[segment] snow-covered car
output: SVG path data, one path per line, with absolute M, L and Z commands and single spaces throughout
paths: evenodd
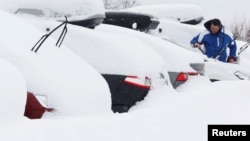
M 142 101 L 152 87 L 157 87 L 157 85 L 169 85 L 169 78 L 167 68 L 165 63 L 161 56 L 155 52 L 142 41 L 137 39 L 126 37 L 125 41 L 123 35 L 120 36 L 103 31 L 93 30 L 74 25 L 68 24 L 67 27 L 67 34 L 65 38 L 64 43 L 74 52 L 89 63 L 91 65 L 98 70 L 98 71 L 105 79 L 109 85 L 112 101 L 112 110 L 115 112 L 127 112 L 131 106 L 135 105 L 137 101 Z M 52 31 L 60 22 L 53 20 L 45 20 L 36 16 L 26 15 L 23 13 L 16 13 L 16 14 L 44 31 Z M 55 38 L 58 37 L 60 33 L 56 32 L 51 36 Z
M 0 80 L 1 86 L 0 90 L 1 96 L 0 100 L 1 106 L 0 111 L 1 115 L 1 119 L 17 119 L 27 117 L 33 119 L 41 118 L 44 113 L 47 112 L 52 112 L 54 108 L 49 108 L 44 105 L 42 105 L 38 99 L 34 94 L 27 92 L 27 88 L 26 81 L 21 71 L 14 65 L 9 62 L 5 59 L 1 58 L 0 61 L 0 68 L 1 66 L 0 73 Z
M 109 88 L 105 80 L 94 68 L 63 45 L 59 47 L 55 45 L 57 41 L 51 38 L 47 38 L 36 52 L 32 49 L 38 41 L 46 33 L 40 31 L 32 25 L 24 21 L 20 18 L 10 13 L 0 10 L 0 17 L 4 19 L 1 23 L 0 31 L 1 29 L 0 53 L 1 57 L 8 61 L 21 71 L 24 77 L 27 88 L 25 95 L 28 92 L 35 94 L 37 96 L 43 96 L 47 98 L 47 107 L 54 108 L 54 112 L 46 114 L 48 116 L 56 116 L 61 115 L 66 116 L 93 114 L 112 113 L 110 109 L 111 103 Z M 99 106 L 94 106 L 96 102 L 100 103 Z M 95 89 L 97 85 L 99 89 Z M 21 98 L 20 101 L 24 101 Z
M 174 88 L 176 88 L 182 84 L 184 84 L 189 78 L 190 77 L 203 75 L 205 73 L 204 70 L 204 62 L 203 58 L 198 55 L 194 53 L 178 47 L 174 44 L 167 41 L 162 40 L 156 37 L 153 37 L 144 33 L 133 31 L 135 30 L 130 30 L 114 26 L 102 24 L 96 28 L 96 30 L 116 34 L 114 35 L 122 34 L 124 40 L 129 37 L 133 39 L 129 39 L 131 40 L 137 39 L 138 40 L 143 41 L 145 45 L 143 46 L 148 46 L 161 56 L 167 65 L 169 75 L 171 83 Z M 135 43 L 130 46 L 134 45 L 137 45 Z M 151 58 L 149 55 L 147 56 Z
M 203 75 L 204 73 L 204 63 L 202 59 L 196 55 L 191 52 L 181 49 L 176 49 L 176 45 L 171 43 L 165 42 L 160 41 L 162 40 L 151 41 L 151 39 L 146 39 L 151 37 L 149 37 L 143 38 L 144 34 L 139 35 L 140 39 L 136 36 L 134 36 L 135 32 L 125 29 L 113 26 L 105 26 L 105 24 L 100 25 L 106 27 L 107 27 L 107 31 L 103 30 L 108 33 L 113 33 L 117 35 L 122 33 L 120 41 L 130 40 L 127 42 L 130 42 L 137 38 L 141 41 L 145 40 L 150 41 L 149 46 L 155 51 L 160 54 L 161 57 L 164 58 L 165 62 L 168 62 L 168 73 L 170 77 L 170 81 L 173 87 L 176 88 L 187 81 L 189 76 L 194 76 Z M 177 54 L 185 54 L 186 58 L 189 58 L 187 59 L 183 58 L 179 58 Z M 162 52 L 161 49 L 154 50 L 157 49 L 153 46 L 158 46 L 156 45 L 160 46 L 158 48 L 164 48 Z M 174 64 L 173 64 L 171 60 L 175 60 L 176 61 L 178 65 Z M 137 44 L 131 43 L 130 47 L 131 46 L 138 46 Z M 166 48 L 166 46 L 171 46 L 170 48 Z M 190 56 L 194 56 L 192 58 L 188 57 Z M 128 37 L 132 37 L 134 39 L 132 39 Z M 175 51 L 172 51 L 172 49 L 175 49 Z M 143 82 L 147 84 L 149 83 L 147 82 Z M 107 41 L 111 39 L 106 39 Z M 161 42 L 162 43 L 157 43 L 157 42 Z M 184 66 L 185 67 L 180 67 L 180 66 Z M 106 79 L 109 77 L 105 77 Z M 99 29 L 98 27 L 97 30 Z
M 148 46 L 161 56 L 164 60 L 167 65 L 168 71 L 168 73 L 170 77 L 170 81 L 173 87 L 176 88 L 182 84 L 184 84 L 189 78 L 189 76 L 194 76 L 203 75 L 204 73 L 204 62 L 202 58 L 195 54 L 191 52 L 181 49 L 175 47 L 173 47 L 177 45 L 171 43 L 156 39 L 150 39 L 153 38 L 149 36 L 142 33 L 137 33 L 132 30 L 133 31 L 126 29 L 118 27 L 120 26 L 115 26 L 103 24 L 100 25 L 100 26 L 96 28 L 96 32 L 98 30 L 105 32 L 109 34 L 112 33 L 117 36 L 119 35 L 122 42 L 127 41 L 126 43 L 130 43 L 129 47 L 130 46 L 140 46 L 140 44 L 136 44 L 137 40 L 142 41 L 148 45 L 142 45 L 144 46 Z M 178 57 L 178 54 L 182 54 L 180 55 L 185 56 L 187 57 Z M 171 60 L 176 60 L 174 61 L 178 64 L 177 65 L 172 62 Z M 190 56 L 194 56 L 192 58 L 188 57 Z M 111 39 L 106 39 L 107 41 Z M 130 42 L 135 41 L 132 43 Z
M 137 30 L 141 31 L 146 32 L 150 30 L 153 30 L 158 26 L 159 22 L 157 18 L 151 15 L 147 14 L 137 13 L 133 12 L 111 11 L 106 11 L 105 14 L 105 18 L 103 22 L 104 24 L 108 24 L 115 25 L 128 28 Z
M 204 18 L 203 17 L 202 9 L 197 5 L 191 4 L 156 4 L 152 5 L 142 5 L 136 6 L 122 10 L 123 11 L 130 12 L 134 12 L 144 14 L 149 14 L 154 16 L 160 19 L 167 19 L 174 20 L 181 23 L 194 25 L 198 24 L 202 22 Z
M 186 49 L 196 53 L 197 54 L 204 57 L 205 63 L 205 70 L 207 75 L 210 79 L 211 81 L 226 80 L 249 80 L 250 78 L 250 73 L 249 69 L 250 63 L 244 56 L 240 57 L 239 57 L 241 61 L 237 64 L 224 63 L 216 61 L 215 59 L 211 59 L 206 57 L 199 49 L 191 47 L 190 42 L 191 39 L 204 29 L 202 26 L 198 26 L 181 24 L 173 20 L 159 19 L 160 23 L 156 30 L 152 31 L 149 31 L 148 34 L 155 36 L 173 43 L 179 46 L 176 47 L 186 48 L 184 49 Z M 238 52 L 239 52 L 243 49 L 240 49 L 243 44 L 236 40 L 238 48 Z

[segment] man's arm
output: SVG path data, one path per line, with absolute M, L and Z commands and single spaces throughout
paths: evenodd
M 230 55 L 228 56 L 235 57 L 236 57 L 236 53 L 237 49 L 236 42 L 234 41 L 230 44 L 229 49 L 230 47 Z
M 191 45 L 195 45 L 193 44 L 198 43 L 199 34 L 193 38 L 190 42 Z
M 199 34 L 193 38 L 190 42 L 191 46 L 194 47 L 201 49 L 201 43 L 199 43 L 199 40 L 198 42 L 200 34 Z
M 236 58 L 236 56 L 237 46 L 235 41 L 233 41 L 229 46 L 230 52 L 229 53 L 228 62 L 232 62 L 231 63 L 235 62 Z

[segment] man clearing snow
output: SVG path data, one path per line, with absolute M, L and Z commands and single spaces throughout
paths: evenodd
M 212 19 L 208 21 L 204 24 L 204 25 L 206 29 L 200 33 L 191 40 L 191 44 L 192 46 L 200 49 L 201 51 L 201 45 L 204 45 L 205 50 L 204 54 L 208 57 L 217 59 L 223 62 L 225 62 L 227 61 L 231 63 L 234 63 L 236 59 L 236 53 L 237 47 L 235 41 L 231 37 L 229 34 L 225 33 L 225 31 L 224 27 L 219 19 Z M 230 50 L 230 52 L 228 58 L 227 60 L 227 54 L 226 50 L 227 46 Z

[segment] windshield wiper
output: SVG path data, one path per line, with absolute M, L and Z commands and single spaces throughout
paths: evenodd
M 53 29 L 52 31 L 47 34 L 43 35 L 37 43 L 32 47 L 31 51 L 34 51 L 36 54 L 37 52 L 41 46 L 50 35 L 59 28 L 64 25 L 63 29 L 56 43 L 56 46 L 60 47 L 64 39 L 67 32 L 67 25 L 68 21 L 66 15 L 65 17 L 65 21 Z
M 244 44 L 241 48 L 240 46 L 240 51 L 238 52 L 238 56 L 244 51 L 247 49 L 250 44 L 250 43 L 248 43 Z

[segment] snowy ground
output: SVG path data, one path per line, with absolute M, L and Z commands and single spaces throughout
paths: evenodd
M 151 90 L 145 100 L 136 104 L 128 113 L 120 114 L 113 114 L 110 109 L 110 93 L 107 85 L 104 80 L 96 70 L 85 61 L 63 46 L 59 48 L 54 45 L 57 40 L 49 39 L 41 48 L 37 54 L 30 51 L 34 43 L 45 33 L 15 17 L 0 10 L 0 18 L 7 20 L 2 22 L 1 30 L 0 53 L 1 61 L 0 82 L 3 87 L 0 88 L 1 95 L 0 120 L 0 139 L 6 141 L 48 141 L 52 140 L 69 141 L 69 140 L 76 141 L 88 140 L 97 141 L 103 140 L 116 141 L 136 141 L 140 140 L 147 141 L 157 140 L 162 141 L 170 140 L 181 141 L 207 141 L 207 124 L 250 124 L 249 102 L 250 96 L 250 81 L 224 81 L 211 83 L 206 76 L 193 78 L 176 90 L 166 85 Z M 31 90 L 34 92 L 47 93 L 51 100 L 49 104 L 58 108 L 55 113 L 46 113 L 42 119 L 36 120 L 31 120 L 26 118 L 22 115 L 25 104 L 25 95 L 27 90 Z

